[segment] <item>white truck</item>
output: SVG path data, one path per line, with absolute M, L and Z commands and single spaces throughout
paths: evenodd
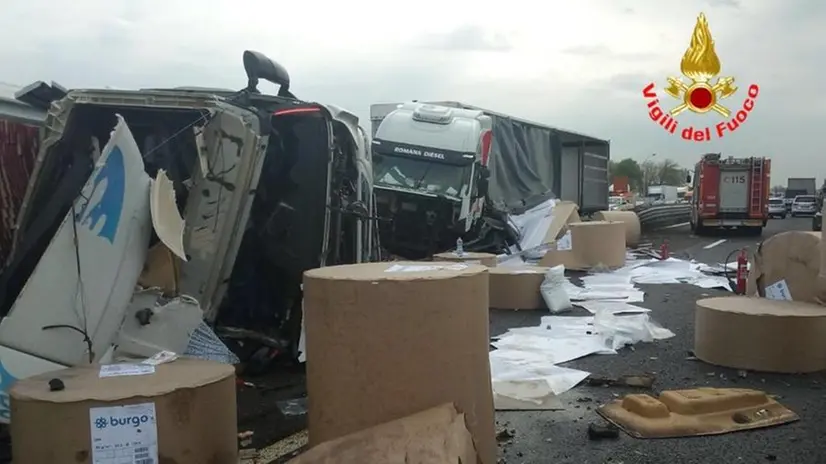
M 392 253 L 415 259 L 454 247 L 457 238 L 462 237 L 467 250 L 502 252 L 516 239 L 506 220 L 507 214 L 518 214 L 550 198 L 576 201 L 583 214 L 608 209 L 608 178 L 609 142 L 557 129 L 456 102 L 424 102 L 415 102 L 371 105 L 376 200 L 379 214 L 382 245 Z
M 678 202 L 679 198 L 679 191 L 677 186 L 661 185 L 653 185 L 647 187 L 646 203 L 654 205 L 674 204 Z

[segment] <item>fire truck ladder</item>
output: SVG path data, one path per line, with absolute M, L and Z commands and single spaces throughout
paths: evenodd
M 750 203 L 750 215 L 762 215 L 763 197 L 764 169 L 764 159 L 762 158 L 754 158 L 751 174 Z

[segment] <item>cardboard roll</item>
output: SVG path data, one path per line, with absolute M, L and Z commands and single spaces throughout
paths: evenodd
M 627 247 L 635 247 L 639 244 L 641 233 L 641 225 L 638 215 L 632 211 L 601 211 L 593 214 L 594 220 L 598 221 L 621 222 L 625 229 L 625 241 Z
M 460 262 L 468 264 L 480 264 L 489 267 L 495 267 L 497 264 L 497 256 L 489 253 L 473 252 L 465 252 L 461 255 L 457 255 L 454 251 L 450 252 L 438 253 L 433 256 L 433 261 L 439 261 Z
M 540 266 L 551 267 L 561 264 L 572 270 L 586 270 L 598 268 L 618 268 L 624 266 L 626 257 L 625 236 L 625 229 L 623 223 L 604 221 L 591 221 L 587 222 L 577 222 L 568 224 L 568 230 L 565 235 L 569 237 L 568 241 L 564 237 L 552 243 L 546 253 L 539 262 Z
M 494 464 L 496 460 L 494 412 L 489 361 L 488 272 L 485 266 L 443 262 L 388 262 L 327 267 L 308 271 L 304 275 L 304 310 L 309 439 L 312 446 L 429 409 L 437 404 L 452 403 L 464 414 L 483 464 Z
M 548 268 L 537 266 L 501 266 L 489 269 L 489 283 L 490 299 L 489 304 L 490 308 L 524 310 L 547 309 L 540 288 Z
M 821 263 L 822 239 L 821 232 L 797 231 L 787 231 L 775 235 L 763 241 L 751 261 L 751 267 L 748 277 L 747 294 L 764 296 L 786 292 L 793 301 L 820 303 L 826 302 L 818 277 L 821 272 Z
M 732 368 L 767 372 L 796 373 L 816 372 L 826 369 L 826 308 L 811 303 L 773 300 L 762 298 L 733 296 L 703 299 L 696 301 L 694 354 L 701 360 L 713 364 Z
M 13 461 L 28 464 L 66 464 L 102 462 L 115 456 L 139 462 L 143 459 L 180 464 L 237 464 L 238 458 L 235 371 L 234 366 L 193 359 L 180 359 L 155 366 L 155 373 L 101 377 L 101 366 L 93 365 L 65 369 L 20 380 L 11 388 L 11 430 Z M 51 391 L 50 386 L 57 378 L 63 386 L 63 390 Z M 149 436 L 156 436 L 155 449 L 151 447 Z M 129 450 L 117 447 L 126 441 L 129 446 Z

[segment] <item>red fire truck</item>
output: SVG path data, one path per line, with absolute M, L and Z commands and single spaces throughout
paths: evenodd
M 700 161 L 695 165 L 693 179 L 693 195 L 691 201 L 691 229 L 698 236 L 713 228 L 744 228 L 755 235 L 760 235 L 768 219 L 768 201 L 770 190 L 770 159 L 761 157 L 737 158 L 732 157 L 724 158 L 718 153 L 704 154 Z

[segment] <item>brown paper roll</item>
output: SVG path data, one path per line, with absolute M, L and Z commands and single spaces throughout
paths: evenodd
M 336 266 L 307 271 L 304 276 L 304 308 L 306 343 L 309 435 L 311 446 L 419 412 L 444 403 L 454 403 L 465 416 L 483 464 L 494 464 L 496 460 L 494 414 L 489 363 L 488 276 L 485 266 L 429 262 L 394 262 Z
M 627 247 L 635 247 L 639 244 L 641 233 L 641 226 L 638 215 L 632 211 L 601 211 L 593 214 L 595 221 L 601 221 L 622 222 L 625 228 L 625 239 Z
M 783 280 L 788 288 L 792 300 L 802 302 L 821 303 L 818 276 L 821 271 L 820 264 L 820 251 L 822 247 L 821 233 L 808 231 L 787 231 L 775 235 L 762 242 L 757 252 L 752 258 L 751 268 L 748 275 L 747 295 L 766 296 L 766 288 Z
M 458 262 L 472 264 L 481 264 L 488 267 L 495 267 L 497 264 L 497 256 L 489 253 L 473 252 L 465 252 L 460 256 L 455 254 L 455 252 L 443 252 L 445 253 L 440 253 L 433 256 L 433 261 L 441 261 Z
M 501 266 L 489 269 L 489 285 L 490 299 L 489 304 L 491 308 L 502 309 L 520 309 L 525 310 L 548 309 L 541 293 L 540 288 L 548 268 L 536 266 Z
M 11 389 L 11 429 L 13 461 L 28 464 L 59 464 L 92 463 L 92 450 L 90 409 L 94 408 L 154 403 L 155 407 L 159 461 L 181 464 L 238 464 L 235 370 L 234 366 L 193 359 L 181 359 L 156 366 L 154 374 L 99 378 L 100 365 L 76 367 L 39 375 L 18 381 Z M 50 392 L 49 381 L 56 378 L 63 381 L 65 390 Z
M 826 308 L 809 303 L 737 296 L 701 299 L 696 302 L 695 323 L 695 340 L 694 353 L 699 359 L 712 364 L 733 368 L 768 372 L 795 373 L 815 372 L 826 369 Z

